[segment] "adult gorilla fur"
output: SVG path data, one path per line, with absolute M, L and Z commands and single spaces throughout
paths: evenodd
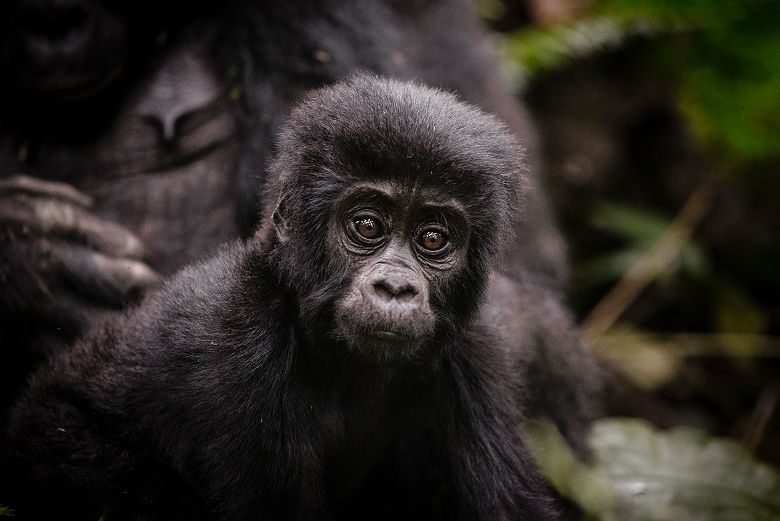
M 496 120 L 440 91 L 361 76 L 316 94 L 295 112 L 281 138 L 263 226 L 247 245 L 233 244 L 211 260 L 187 268 L 124 317 L 89 335 L 35 376 L 11 421 L 15 448 L 37 499 L 19 509 L 59 518 L 208 519 L 555 519 L 548 497 L 522 441 L 524 376 L 517 368 L 526 363 L 528 347 L 493 322 L 491 306 L 503 309 L 506 301 L 483 300 L 487 290 L 498 283 L 491 272 L 509 234 L 523 179 L 518 145 Z M 355 281 L 356 268 L 371 260 L 334 247 L 342 233 L 341 195 L 367 184 L 401 194 L 393 200 L 399 216 L 417 215 L 418 194 L 442 194 L 434 201 L 466 214 L 465 229 L 451 229 L 453 263 L 427 277 L 434 324 L 407 336 L 416 342 L 412 350 L 383 341 L 383 357 L 370 349 L 359 349 L 335 329 L 334 311 Z M 354 339 L 369 338 L 372 331 L 360 331 Z M 394 234 L 412 233 L 401 226 Z

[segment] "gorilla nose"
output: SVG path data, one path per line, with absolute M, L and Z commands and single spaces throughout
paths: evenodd
M 89 32 L 89 25 L 90 13 L 87 3 L 83 0 L 28 0 L 22 3 L 21 14 L 21 26 L 32 38 L 53 43 L 65 41 L 71 38 L 76 38 Z
M 418 300 L 419 291 L 413 284 L 405 280 L 395 280 L 388 278 L 384 278 L 377 281 L 373 282 L 374 293 L 378 298 L 380 302 L 389 303 L 396 303 L 411 304 Z

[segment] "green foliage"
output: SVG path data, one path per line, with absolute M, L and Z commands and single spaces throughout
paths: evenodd
M 601 0 L 596 7 L 596 12 L 624 20 L 649 20 L 659 26 L 686 29 L 719 26 L 733 20 L 743 18 L 751 10 L 767 2 L 760 0 Z
M 691 521 L 756 521 L 778 519 L 780 515 L 780 478 L 774 469 L 756 462 L 747 450 L 733 442 L 712 437 L 701 430 L 681 427 L 665 432 L 656 430 L 647 423 L 637 420 L 609 420 L 597 423 L 591 433 L 589 443 L 593 451 L 595 467 L 607 475 L 613 485 L 617 500 L 613 519 L 630 521 L 685 519 Z
M 621 45 L 627 39 L 641 34 L 652 39 L 653 47 L 648 54 L 653 57 L 655 67 L 676 79 L 679 86 L 679 105 L 697 136 L 722 158 L 726 167 L 748 161 L 780 157 L 780 48 L 777 29 L 780 25 L 780 2 L 769 0 L 601 0 L 587 18 L 561 24 L 529 28 L 510 35 L 506 43 L 506 54 L 521 86 L 534 74 L 561 66 L 572 60 Z
M 599 202 L 590 209 L 590 223 L 592 227 L 621 240 L 623 245 L 613 251 L 596 255 L 579 262 L 574 267 L 572 281 L 579 291 L 588 291 L 606 284 L 614 283 L 650 250 L 671 225 L 671 218 L 653 210 L 611 202 Z M 678 260 L 671 265 L 659 279 L 660 284 L 683 281 L 709 297 L 712 329 L 716 331 L 756 336 L 766 334 L 769 329 L 769 318 L 767 310 L 757 303 L 739 282 L 722 273 L 714 259 L 710 258 L 706 250 L 694 240 L 684 246 Z M 670 377 L 669 369 L 677 364 L 650 363 L 650 360 L 659 360 L 661 351 L 650 341 L 638 345 L 635 338 L 627 353 L 601 353 L 611 359 L 615 356 L 622 367 L 624 361 L 632 368 L 646 368 L 638 379 L 630 378 L 643 388 L 653 388 Z M 736 351 L 741 352 L 749 347 L 735 346 Z M 649 359 L 643 361 L 639 353 L 645 353 Z M 721 346 L 712 345 L 713 349 L 722 352 Z M 667 352 L 662 358 L 667 358 L 673 354 Z M 646 376 L 647 371 L 652 375 L 663 375 L 650 377 Z
M 777 28 L 780 24 L 780 9 L 775 5 L 770 9 L 753 12 L 746 18 L 725 26 L 718 26 L 676 41 L 664 42 L 657 54 L 659 61 L 678 79 L 680 86 L 680 107 L 687 116 L 694 131 L 709 146 L 730 162 L 758 160 L 780 156 L 780 47 L 777 43 Z
M 657 35 L 689 31 L 706 27 L 717 27 L 729 20 L 738 19 L 744 15 L 744 2 L 732 0 L 727 2 L 705 1 L 694 1 L 690 2 L 645 0 L 638 2 L 618 1 L 602 1 L 591 15 L 579 20 L 546 26 L 535 26 L 515 33 L 508 38 L 506 45 L 506 56 L 514 65 L 514 70 L 522 83 L 534 74 L 559 67 L 575 59 L 585 57 L 600 51 L 618 47 L 628 38 L 639 35 Z M 495 1 L 483 0 L 480 4 L 487 17 L 495 16 Z
M 666 231 L 671 223 L 671 218 L 655 211 L 619 203 L 607 202 L 600 202 L 591 209 L 590 220 L 592 226 L 623 240 L 624 246 L 613 252 L 591 258 L 576 265 L 573 277 L 574 284 L 581 288 L 596 286 L 617 280 L 621 276 L 647 252 L 661 237 Z M 710 263 L 703 249 L 695 241 L 685 245 L 677 263 L 668 270 L 665 277 L 670 278 L 684 273 L 698 278 L 708 273 Z
M 0 505 L 0 517 L 14 517 L 15 513 L 14 509 L 11 508 L 6 506 Z
M 533 27 L 510 36 L 505 43 L 505 56 L 510 60 L 510 70 L 518 87 L 522 87 L 534 74 L 559 67 L 574 59 L 584 57 L 599 51 L 619 46 L 631 32 L 630 28 L 616 20 L 608 17 L 595 17 L 571 23 L 542 27 Z
M 591 513 L 609 511 L 614 508 L 615 498 L 607 476 L 578 460 L 554 424 L 545 419 L 536 421 L 531 424 L 526 437 L 533 456 L 547 479 L 562 496 L 571 499 L 585 511 Z
M 780 519 L 780 477 L 776 470 L 755 460 L 747 449 L 733 442 L 713 437 L 698 429 L 680 427 L 661 432 L 642 420 L 608 418 L 594 423 L 588 441 L 592 456 L 592 465 L 586 465 L 576 460 L 556 430 L 548 423 L 541 423 L 530 430 L 531 445 L 538 463 L 559 492 L 579 505 L 590 517 L 604 521 L 659 521 L 663 520 L 712 521 L 767 521 Z

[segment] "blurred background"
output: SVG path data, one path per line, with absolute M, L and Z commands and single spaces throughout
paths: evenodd
M 686 424 L 735 441 L 775 467 L 780 464 L 780 202 L 780 2 L 751 0 L 481 0 L 476 3 L 503 51 L 508 78 L 533 111 L 539 126 L 544 177 L 559 221 L 569 241 L 572 267 L 569 299 L 591 344 L 615 372 L 609 393 L 609 415 L 641 416 L 660 428 Z

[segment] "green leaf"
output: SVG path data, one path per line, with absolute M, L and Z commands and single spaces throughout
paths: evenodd
M 522 30 L 509 35 L 504 42 L 503 52 L 510 65 L 510 73 L 514 78 L 516 85 L 521 89 L 535 73 L 558 68 L 576 58 L 585 57 L 600 51 L 620 47 L 629 32 L 619 21 L 609 17 L 600 16 L 568 23 L 543 27 L 534 27 Z
M 660 238 L 670 225 L 671 219 L 656 212 L 625 204 L 605 202 L 601 202 L 594 207 L 591 222 L 596 227 L 641 246 L 651 246 Z
M 530 423 L 525 437 L 536 462 L 547 479 L 562 496 L 570 498 L 587 512 L 599 512 L 612 510 L 614 502 L 611 484 L 605 475 L 579 461 L 553 423 L 546 419 L 540 419 Z
M 639 19 L 651 20 L 667 27 L 681 26 L 694 27 L 705 27 L 721 25 L 728 21 L 744 17 L 749 7 L 761 4 L 763 0 L 605 0 L 601 0 L 597 6 L 597 11 L 615 17 L 626 20 Z
M 679 89 L 679 106 L 694 134 L 718 159 L 721 173 L 729 173 L 744 162 L 770 160 L 780 158 L 780 71 L 780 48 L 777 44 L 777 28 L 780 23 L 780 2 L 770 0 L 600 0 L 590 9 L 589 16 L 564 23 L 529 27 L 508 35 L 504 42 L 508 71 L 520 89 L 535 75 L 606 50 L 617 48 L 639 34 L 652 42 L 648 56 L 653 57 L 651 66 L 667 77 L 675 79 Z M 494 5 L 496 0 L 481 0 L 479 4 Z
M 629 38 L 638 35 L 661 35 L 722 26 L 733 20 L 737 20 L 746 16 L 745 0 L 729 0 L 725 2 L 714 0 L 680 2 L 679 0 L 644 0 L 640 2 L 618 0 L 614 1 L 603 1 L 594 9 L 592 15 L 577 20 L 525 28 L 508 35 L 503 47 L 506 59 L 513 66 L 510 70 L 519 86 L 523 86 L 536 73 L 558 68 L 573 60 L 590 56 L 605 50 L 617 48 Z M 478 5 L 485 18 L 490 19 L 500 15 L 494 0 L 478 0 Z M 749 5 L 760 4 L 762 0 L 750 0 Z
M 670 42 L 676 52 L 665 52 L 663 60 L 680 82 L 680 108 L 687 117 L 695 134 L 721 156 L 725 155 L 742 160 L 757 160 L 779 157 L 778 142 L 780 138 L 780 100 L 777 95 L 780 84 L 780 49 L 777 45 L 776 29 L 780 16 L 776 9 L 739 24 L 719 29 L 679 42 Z M 765 16 L 770 23 L 763 21 L 759 16 Z M 667 51 L 672 51 L 672 47 L 667 45 Z
M 780 519 L 780 477 L 775 470 L 754 460 L 749 451 L 733 442 L 712 437 L 701 430 L 685 427 L 679 427 L 665 432 L 657 430 L 644 421 L 632 419 L 607 419 L 596 422 L 589 436 L 589 444 L 593 454 L 595 471 L 606 476 L 611 484 L 615 500 L 614 506 L 600 511 L 588 510 L 606 520 L 639 521 L 683 520 L 690 521 L 767 521 Z
M 683 352 L 666 343 L 652 335 L 638 333 L 629 329 L 621 328 L 601 337 L 595 341 L 594 347 L 601 358 L 609 362 L 611 366 L 636 386 L 645 390 L 654 390 L 672 381 L 679 373 L 681 366 Z
M 624 249 L 584 260 L 577 263 L 573 266 L 572 281 L 572 286 L 578 289 L 590 288 L 614 281 L 621 277 L 626 271 L 642 257 L 647 249 Z

